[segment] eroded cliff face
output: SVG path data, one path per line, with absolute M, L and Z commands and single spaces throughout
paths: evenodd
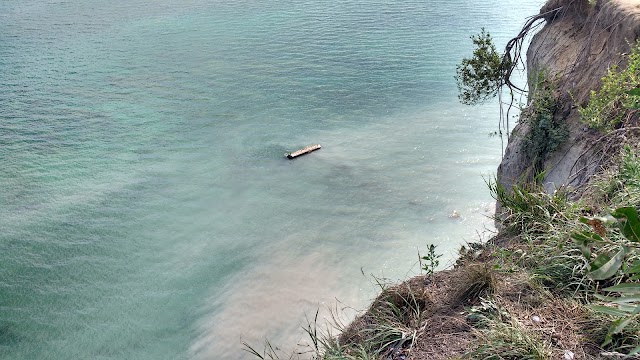
M 533 38 L 527 52 L 528 75 L 530 79 L 541 71 L 554 81 L 554 96 L 558 101 L 558 107 L 554 114 L 554 119 L 565 124 L 570 132 L 567 139 L 554 153 L 546 154 L 542 167 L 545 171 L 543 182 L 546 191 L 550 192 L 562 186 L 578 188 L 606 162 L 599 154 L 597 139 L 602 135 L 587 128 L 579 119 L 578 106 L 586 104 L 591 90 L 596 90 L 600 87 L 601 79 L 612 65 L 624 66 L 625 54 L 640 36 L 640 0 L 602 0 L 593 5 L 586 0 L 549 0 L 541 10 L 546 24 Z M 527 159 L 524 149 L 526 136 L 530 130 L 528 124 L 522 123 L 515 127 L 498 170 L 498 181 L 508 189 L 517 182 L 531 179 L 535 175 L 531 159 Z

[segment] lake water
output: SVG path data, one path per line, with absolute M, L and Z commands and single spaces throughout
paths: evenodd
M 477 239 L 491 229 L 492 200 L 483 180 L 493 175 L 501 157 L 501 139 L 487 135 L 497 129 L 498 104 L 470 108 L 457 104 L 454 65 L 471 52 L 470 36 L 486 26 L 501 47 L 539 7 L 541 1 L 394 0 L 182 0 L 4 0 L 0 2 L 0 350 L 1 359 L 246 359 L 241 340 L 260 346 L 265 337 L 286 349 L 300 340 L 305 317 L 326 306 L 364 308 L 377 291 L 371 276 L 400 280 L 419 272 L 418 255 L 432 242 L 443 255 L 442 267 L 450 265 L 460 244 Z M 289 162 L 283 154 L 316 142 L 323 149 Z M 448 217 L 455 209 L 461 218 Z

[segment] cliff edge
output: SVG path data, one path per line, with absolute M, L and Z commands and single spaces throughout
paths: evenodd
M 554 82 L 554 95 L 559 105 L 553 115 L 556 122 L 565 124 L 568 131 L 567 139 L 553 153 L 545 154 L 542 168 L 536 171 L 544 171 L 543 184 L 546 191 L 551 192 L 565 185 L 575 189 L 586 183 L 590 176 L 597 172 L 608 159 L 599 157 L 599 148 L 594 145 L 600 134 L 587 128 L 579 119 L 578 107 L 586 104 L 590 92 L 600 87 L 601 79 L 612 65 L 625 66 L 625 55 L 640 36 L 640 0 L 606 0 L 591 4 L 585 0 L 550 0 L 542 8 L 540 13 L 544 15 L 545 25 L 532 39 L 527 52 L 527 62 L 529 79 L 535 78 L 536 74 L 543 73 Z M 521 123 L 514 128 L 497 173 L 498 180 L 507 190 L 520 181 L 530 181 L 535 175 L 532 160 L 528 158 L 524 149 L 527 145 L 524 139 L 531 130 L 528 123 Z

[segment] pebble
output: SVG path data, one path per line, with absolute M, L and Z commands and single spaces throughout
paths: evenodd
M 575 355 L 572 351 L 569 350 L 565 350 L 564 353 L 563 359 L 568 360 L 573 360 Z
M 541 322 L 541 318 L 539 316 L 535 315 L 534 315 L 530 317 L 532 318 L 531 319 L 533 323 L 538 324 Z

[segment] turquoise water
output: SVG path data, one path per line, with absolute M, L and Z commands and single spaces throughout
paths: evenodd
M 265 336 L 287 349 L 299 340 L 304 316 L 337 301 L 361 309 L 376 292 L 369 274 L 396 280 L 418 272 L 417 252 L 433 242 L 444 255 L 443 265 L 449 264 L 456 248 L 490 229 L 491 200 L 481 177 L 493 174 L 500 158 L 500 140 L 486 135 L 496 129 L 498 109 L 494 104 L 469 109 L 458 104 L 453 76 L 456 62 L 471 51 L 469 36 L 485 25 L 502 46 L 530 14 L 537 13 L 540 1 L 297 0 L 269 1 L 169 0 L 3 0 L 0 4 L 0 336 L 0 359 L 241 359 L 249 356 L 241 350 L 241 340 L 259 345 Z M 313 143 L 321 143 L 324 149 L 291 162 L 282 154 Z M 454 210 L 462 214 L 459 219 L 448 218 Z

